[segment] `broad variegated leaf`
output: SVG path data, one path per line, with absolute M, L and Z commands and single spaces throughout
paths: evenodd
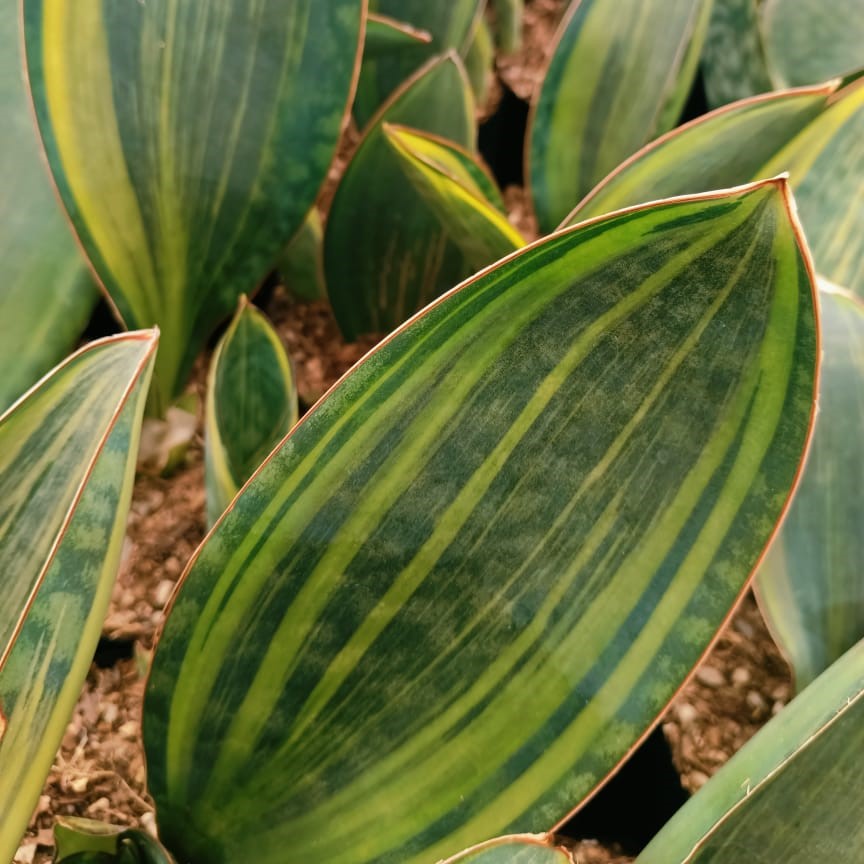
M 0 860 L 11 861 L 31 815 L 77 699 L 99 637 L 120 557 L 133 481 L 140 425 L 157 339 L 153 332 L 139 332 L 96 342 L 69 358 L 0 417 L 0 595 L 3 599 L 0 632 Z
M 567 849 L 555 843 L 554 839 L 544 835 L 510 835 L 485 842 L 462 852 L 439 864 L 574 864 L 574 859 Z
M 710 0 L 582 0 L 571 5 L 559 28 L 548 70 L 533 105 L 528 134 L 531 195 L 541 231 L 551 231 L 599 180 L 643 145 L 675 125 L 683 107 L 695 73 L 710 14 Z
M 414 186 L 437 217 L 452 243 L 461 249 L 470 267 L 476 271 L 524 245 L 526 241 L 484 194 L 491 181 L 482 166 L 470 152 L 442 139 L 402 127 L 384 124 L 384 135 L 393 148 L 406 177 Z
M 826 109 L 837 86 L 824 85 L 753 97 L 724 107 L 691 121 L 648 145 L 615 169 L 583 199 L 567 217 L 564 224 L 572 224 L 620 208 L 660 198 L 730 186 L 753 180 L 770 160 Z
M 760 605 L 774 635 L 793 667 L 798 688 L 805 686 L 864 636 L 864 478 L 864 303 L 849 294 L 826 286 L 820 291 L 823 359 L 817 424 L 801 485 L 779 536 L 762 565 L 756 583 Z
M 235 317 L 219 342 L 213 356 L 208 377 L 205 416 L 205 436 L 207 519 L 211 525 L 266 456 L 296 422 L 299 416 L 296 384 L 290 362 L 278 335 L 265 316 L 242 296 Z
M 365 332 L 387 332 L 473 271 L 439 225 L 438 219 L 404 175 L 398 157 L 382 133 L 385 121 L 433 132 L 473 150 L 475 134 L 474 107 L 464 69 L 456 54 L 433 59 L 391 97 L 367 129 L 338 186 L 325 227 L 324 263 L 327 292 L 340 328 L 349 340 Z
M 758 7 L 760 30 L 763 42 L 766 65 L 776 87 L 784 87 L 811 84 L 854 71 L 864 65 L 864 2 L 860 0 L 833 0 L 829 5 L 817 0 L 761 0 Z
M 864 843 L 864 785 L 861 781 L 861 755 L 864 750 L 864 640 L 824 672 L 733 757 L 672 819 L 637 858 L 636 864 L 727 864 L 743 860 L 800 864 L 827 862 L 834 864 L 859 864 Z
M 160 325 L 162 341 L 157 363 L 153 407 L 161 412 L 182 388 L 192 363 L 216 324 L 231 313 L 240 294 L 254 289 L 308 212 L 333 157 L 355 77 L 365 0 L 224 0 L 121 2 L 110 0 L 23 0 L 27 61 L 38 123 L 58 189 L 85 251 L 127 327 Z
M 38 141 L 29 106 L 23 74 L 23 52 L 19 43 L 18 0 L 2 0 L 0 20 L 0 111 L 4 126 L 0 146 L 0 258 L 3 268 L 3 283 L 0 292 L 0 413 L 65 356 L 80 338 L 96 300 L 96 291 L 51 187 L 45 168 L 38 157 Z
M 190 561 L 155 655 L 145 701 L 144 738 L 162 838 L 183 862 L 242 860 L 254 836 L 256 862 L 352 864 L 391 861 L 426 864 L 508 831 L 542 831 L 560 820 L 623 759 L 663 709 L 708 647 L 744 587 L 788 501 L 812 420 L 817 349 L 810 271 L 782 179 L 633 209 L 547 237 L 472 278 L 389 337 L 310 411 L 253 478 Z

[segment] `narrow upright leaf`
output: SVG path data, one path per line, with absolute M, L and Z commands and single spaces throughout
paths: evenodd
M 402 124 L 435 133 L 473 150 L 474 142 L 474 105 L 462 65 L 456 54 L 434 59 L 395 93 L 368 127 L 337 189 L 325 227 L 324 262 L 327 292 L 341 330 L 349 340 L 368 332 L 385 333 L 472 272 L 458 248 L 452 244 L 422 197 L 405 178 L 397 156 L 383 134 L 384 122 Z
M 823 352 L 818 421 L 802 482 L 780 534 L 760 568 L 757 582 L 759 602 L 773 633 L 794 668 L 797 688 L 805 686 L 864 636 L 864 486 L 864 304 L 850 295 L 827 288 L 820 291 Z
M 524 0 L 488 0 L 494 12 L 494 33 L 496 42 L 503 52 L 510 53 L 519 49 L 522 37 L 522 24 L 524 8 Z
M 564 847 L 554 845 L 554 841 L 545 835 L 512 835 L 485 842 L 462 852 L 439 864 L 574 864 L 574 859 Z
M 19 43 L 18 0 L 0 0 L 0 115 L 3 119 L 3 132 L 0 141 L 0 260 L 3 268 L 0 292 L 0 413 L 75 347 L 96 301 L 96 291 L 64 217 L 38 153 L 38 145 L 23 77 L 23 52 Z
M 310 209 L 300 228 L 280 255 L 277 261 L 277 267 L 286 287 L 294 296 L 304 300 L 314 300 L 323 297 L 325 292 L 322 255 L 323 233 L 321 218 L 316 207 Z
M 365 0 L 224 0 L 121 2 L 104 0 L 23 0 L 27 61 L 37 117 L 55 182 L 85 251 L 127 327 L 160 325 L 163 339 L 157 361 L 154 406 L 161 412 L 182 388 L 192 363 L 216 324 L 231 313 L 240 294 L 253 290 L 308 212 L 334 153 L 355 77 Z
M 864 843 L 864 785 L 861 781 L 861 755 L 864 750 L 864 641 L 860 642 L 825 672 L 752 739 L 674 816 L 637 859 L 636 864 L 726 864 L 743 860 L 805 864 L 828 861 L 832 864 L 859 864 Z
M 290 361 L 277 334 L 265 316 L 249 303 L 244 296 L 240 301 L 235 317 L 214 352 L 208 377 L 206 409 L 206 477 L 208 522 L 212 524 L 266 456 L 298 420 L 298 396 Z
M 491 80 L 493 72 L 495 49 L 491 31 L 484 18 L 479 18 L 475 27 L 464 60 L 466 69 L 472 88 L 477 105 L 482 109 L 486 107 L 489 97 Z
M 77 699 L 97 643 L 120 557 L 133 481 L 140 424 L 156 343 L 154 332 L 140 332 L 95 342 L 65 361 L 0 418 L 0 596 L 4 597 L 0 619 L 0 718 L 0 798 L 0 860 L 10 862 L 28 822 Z
M 385 137 L 399 157 L 399 163 L 407 177 L 437 216 L 450 241 L 461 249 L 470 267 L 476 271 L 524 245 L 526 241 L 484 194 L 491 181 L 484 169 L 472 154 L 440 139 L 405 128 L 384 124 Z
M 467 281 L 391 336 L 308 413 L 235 501 L 189 564 L 155 655 L 146 694 L 144 732 L 150 787 L 158 806 L 161 836 L 183 862 L 243 860 L 253 835 L 258 864 L 429 863 L 508 831 L 543 831 L 561 819 L 608 774 L 644 734 L 707 648 L 745 585 L 787 503 L 811 424 L 817 351 L 811 280 L 782 179 L 626 211 L 550 236 Z
M 776 87 L 806 85 L 844 75 L 864 65 L 864 2 L 860 0 L 833 0 L 829 5 L 819 0 L 762 0 L 759 6 L 760 27 L 763 39 L 767 67 Z
M 674 126 L 683 107 L 693 79 L 712 8 L 709 0 L 583 0 L 572 4 L 560 26 L 548 70 L 532 108 L 528 134 L 531 193 L 541 231 L 551 231 L 598 181 L 643 145 Z

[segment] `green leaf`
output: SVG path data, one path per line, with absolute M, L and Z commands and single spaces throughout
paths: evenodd
M 552 58 L 530 118 L 528 136 L 531 193 L 541 232 L 551 231 L 589 190 L 612 169 L 646 143 L 675 125 L 691 86 L 708 23 L 711 5 L 709 0 L 585 0 L 571 5 L 558 31 Z
M 565 225 L 646 201 L 693 192 L 733 186 L 751 180 L 762 173 L 766 163 L 825 111 L 835 90 L 834 84 L 749 98 L 716 110 L 684 125 L 648 145 L 612 172 L 586 196 L 567 217 Z
M 154 407 L 161 412 L 182 389 L 191 365 L 217 323 L 231 313 L 240 294 L 255 288 L 309 210 L 333 157 L 354 77 L 365 0 L 262 0 L 251 6 L 244 0 L 198 0 L 194 3 L 55 0 L 23 0 L 27 62 L 39 126 L 59 191 L 86 252 L 127 327 L 161 326 L 162 342 L 156 368 Z
M 477 105 L 484 109 L 489 99 L 490 87 L 493 73 L 495 48 L 490 28 L 484 19 L 480 18 L 477 22 L 467 50 L 465 54 L 465 66 Z
M 173 859 L 157 841 L 144 832 L 136 829 L 125 829 L 87 819 L 72 817 L 58 817 L 55 827 L 55 864 L 173 864 Z
M 349 341 L 363 333 L 388 331 L 473 271 L 457 248 L 449 242 L 434 213 L 404 176 L 399 159 L 383 134 L 383 123 L 402 124 L 435 133 L 473 150 L 475 133 L 474 108 L 464 69 L 455 54 L 433 59 L 391 97 L 367 129 L 338 186 L 326 224 L 324 240 L 324 265 L 328 296 L 342 332 Z
M 323 233 L 321 219 L 317 208 L 313 207 L 309 212 L 300 228 L 278 258 L 277 268 L 285 285 L 292 294 L 300 299 L 310 301 L 324 297 L 326 293 L 323 270 L 322 251 Z
M 655 204 L 553 235 L 470 279 L 384 341 L 308 413 L 247 486 L 192 559 L 156 652 L 146 693 L 144 731 L 149 780 L 164 840 L 184 862 L 242 860 L 254 835 L 257 862 L 431 862 L 506 831 L 542 831 L 566 815 L 633 748 L 707 648 L 745 585 L 788 500 L 812 419 L 817 351 L 812 286 L 782 179 L 738 190 Z
M 466 52 L 473 28 L 482 11 L 484 0 L 448 0 L 444 2 L 430 2 L 426 0 L 370 0 L 370 12 L 376 15 L 407 22 L 415 28 L 429 34 L 431 38 L 427 45 L 417 44 L 412 49 L 384 54 L 375 53 L 365 56 L 361 69 L 361 80 L 353 112 L 359 126 L 365 127 L 397 88 L 416 74 L 417 70 L 434 56 L 453 51 Z
M 776 87 L 807 85 L 851 72 L 864 64 L 864 4 L 859 0 L 833 0 L 828 6 L 819 0 L 762 0 L 759 6 L 760 30 L 762 35 L 767 67 Z
M 864 451 L 861 434 L 864 427 L 864 304 L 844 292 L 825 288 L 820 293 L 823 355 L 818 420 L 802 481 L 780 534 L 760 568 L 757 582 L 759 602 L 773 633 L 794 668 L 797 687 L 802 688 L 864 636 L 864 497 Z
M 461 249 L 471 268 L 476 271 L 524 245 L 526 241 L 484 194 L 492 181 L 479 161 L 469 152 L 439 138 L 402 127 L 383 124 L 384 136 L 399 157 L 399 163 L 407 177 L 436 215 L 451 241 Z M 495 188 L 493 194 L 500 199 Z
M 0 860 L 11 860 L 30 817 L 76 702 L 98 640 L 120 557 L 133 481 L 140 424 L 157 338 L 151 330 L 98 341 L 74 354 L 0 418 L 0 594 L 4 598 L 0 623 L 0 837 Z
M 237 492 L 267 455 L 297 421 L 299 415 L 297 390 L 290 362 L 278 335 L 265 316 L 242 296 L 234 319 L 215 349 L 209 370 L 205 414 L 205 445 L 208 524 L 212 524 L 225 509 Z
M 774 89 L 767 69 L 759 26 L 757 0 L 713 0 L 709 30 L 703 48 L 701 61 L 708 104 L 714 108 Z
M 524 0 L 489 0 L 489 4 L 494 12 L 494 34 L 496 43 L 504 53 L 511 53 L 516 51 L 520 48 L 522 39 L 522 24 L 524 9 Z
M 97 296 L 38 155 L 38 144 L 22 74 L 23 53 L 20 49 L 16 0 L 2 0 L 0 20 L 0 114 L 3 118 L 3 134 L 0 143 L 0 259 L 3 263 L 3 287 L 0 296 L 0 413 L 73 349 L 89 318 Z
M 864 843 L 864 785 L 861 781 L 861 755 L 864 750 L 864 640 L 835 663 L 791 703 L 735 755 L 672 819 L 638 857 L 636 864 L 718 864 L 743 860 L 800 864 L 827 862 L 834 864 L 859 864 Z
M 498 838 L 476 845 L 439 864 L 574 864 L 574 860 L 565 848 L 553 845 L 554 840 L 546 835 L 512 835 Z

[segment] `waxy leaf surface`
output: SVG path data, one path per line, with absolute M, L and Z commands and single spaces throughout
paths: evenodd
M 859 864 L 864 843 L 864 785 L 861 781 L 861 755 L 864 750 L 864 640 L 823 673 L 775 717 L 694 796 L 673 817 L 637 859 L 636 864 L 718 864 L 742 860 L 804 864 L 827 862 L 834 864 Z
M 208 377 L 205 416 L 205 444 L 208 523 L 212 524 L 257 467 L 298 419 L 298 397 L 291 364 L 277 333 L 263 314 L 242 297 L 235 317 L 214 352 Z
M 158 806 L 161 836 L 183 861 L 240 860 L 254 835 L 256 862 L 430 862 L 509 831 L 543 831 L 564 817 L 633 748 L 709 645 L 746 583 L 787 502 L 812 420 L 817 350 L 811 281 L 782 180 L 639 208 L 545 238 L 468 281 L 388 338 L 309 412 L 241 493 L 190 563 L 156 652 L 146 695 L 144 730 L 150 788 Z
M 106 339 L 79 351 L 46 377 L 0 419 L 0 594 L 3 598 L 0 635 L 0 860 L 11 861 L 32 813 L 86 676 L 101 630 L 121 552 L 133 480 L 140 424 L 156 343 L 155 333 L 144 332 Z
M 38 122 L 58 189 L 85 251 L 127 327 L 161 326 L 153 407 L 162 412 L 183 387 L 190 366 L 217 323 L 232 313 L 240 294 L 254 289 L 308 212 L 332 159 L 354 80 L 365 0 L 232 0 L 117 2 L 110 0 L 23 0 L 28 67 Z
M 511 835 L 488 841 L 441 862 L 441 864 L 573 864 L 574 858 L 562 847 L 553 845 L 554 841 L 544 835 Z
M 820 292 L 823 358 L 817 423 L 803 478 L 780 534 L 760 568 L 757 582 L 759 603 L 772 632 L 792 664 L 800 690 L 864 636 L 864 473 L 864 303 L 842 292 L 824 290 Z
M 451 241 L 462 250 L 470 267 L 476 271 L 524 245 L 526 241 L 509 222 L 506 216 L 484 194 L 491 183 L 493 188 L 492 196 L 499 198 L 493 182 L 473 155 L 442 140 L 409 129 L 385 125 L 384 134 L 396 153 L 404 173 L 436 215 Z
M 533 108 L 528 133 L 528 165 L 533 203 L 541 231 L 551 231 L 599 180 L 643 145 L 674 126 L 683 107 L 695 73 L 710 14 L 710 1 L 701 0 L 583 0 L 571 5 L 559 29 L 552 58 Z
M 23 77 L 23 52 L 20 46 L 16 0 L 1 0 L 0 7 L 0 109 L 4 126 L 0 146 L 0 260 L 3 266 L 3 281 L 0 290 L 0 413 L 65 356 L 80 337 L 98 296 L 51 186 L 49 178 L 38 156 L 38 143 Z
M 340 328 L 348 340 L 369 332 L 385 333 L 404 321 L 407 317 L 473 272 L 458 248 L 449 240 L 433 211 L 405 177 L 399 159 L 382 132 L 385 121 L 430 131 L 471 149 L 474 144 L 474 105 L 462 65 L 454 54 L 432 60 L 392 96 L 366 131 L 338 186 L 325 227 L 324 264 L 328 296 Z

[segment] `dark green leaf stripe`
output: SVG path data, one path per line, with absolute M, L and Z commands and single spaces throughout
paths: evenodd
M 439 139 L 401 127 L 385 124 L 383 128 L 385 139 L 392 146 L 405 175 L 437 217 L 451 242 L 462 251 L 469 266 L 476 271 L 524 245 L 526 241 L 507 219 L 484 195 L 485 190 L 475 178 L 484 176 L 483 170 L 471 154 Z
M 864 65 L 864 6 L 860 0 L 834 0 L 829 7 L 818 0 L 763 0 L 759 7 L 760 31 L 762 35 L 767 68 L 776 86 L 792 86 L 809 84 L 846 74 Z
M 427 44 L 416 44 L 412 50 L 385 53 L 375 52 L 364 57 L 354 114 L 359 125 L 364 128 L 397 88 L 416 73 L 419 68 L 434 56 L 454 51 L 465 53 L 468 48 L 470 35 L 484 5 L 483 0 L 448 0 L 444 2 L 430 2 L 426 0 L 370 0 L 369 8 L 371 13 L 400 21 L 429 34 L 430 38 Z
M 861 444 L 864 427 L 864 303 L 835 288 L 820 291 L 823 355 L 818 421 L 803 478 L 780 535 L 760 568 L 757 584 L 760 605 L 778 642 L 792 662 L 798 688 L 805 686 L 864 636 L 864 496 L 864 449 Z
M 617 165 L 649 141 L 676 125 L 692 81 L 709 19 L 711 3 L 704 0 L 583 0 L 572 4 L 559 29 L 551 62 L 532 110 L 528 134 L 529 159 L 526 176 L 530 175 L 531 193 L 541 231 L 551 231 L 589 190 Z
M 569 224 L 649 200 L 732 186 L 764 175 L 765 164 L 826 110 L 837 85 L 829 84 L 753 97 L 716 110 L 670 132 L 648 145 L 615 169 L 584 198 L 566 218 L 564 224 Z
M 96 646 L 120 556 L 133 480 L 140 423 L 157 337 L 147 331 L 101 341 L 75 354 L 0 418 L 0 593 L 4 599 L 0 621 L 0 712 L 7 722 L 0 739 L 0 860 L 10 860 L 25 829 L 78 696 Z
M 763 729 L 739 752 L 676 814 L 638 858 L 636 864 L 723 864 L 743 860 L 805 864 L 828 861 L 832 864 L 859 864 L 864 843 L 864 785 L 861 781 L 861 755 L 864 750 L 864 640 L 837 661 Z
M 474 107 L 462 64 L 455 54 L 433 59 L 391 97 L 368 127 L 337 189 L 325 227 L 324 262 L 327 292 L 340 328 L 349 340 L 368 332 L 385 333 L 402 323 L 408 316 L 473 272 L 456 246 L 449 241 L 436 216 L 404 176 L 397 157 L 383 135 L 383 123 L 397 123 L 429 131 L 473 149 L 475 136 Z
M 0 259 L 3 263 L 3 286 L 0 295 L 0 413 L 73 349 L 90 315 L 97 296 L 38 155 L 38 143 L 22 77 L 23 51 L 19 45 L 18 0 L 2 0 L 0 20 L 0 112 L 3 118 L 3 133 L 0 139 Z
M 703 49 L 701 62 L 708 104 L 713 107 L 719 107 L 728 103 L 770 91 L 773 85 L 767 70 L 763 44 L 758 24 L 758 0 L 713 0 L 708 33 Z
M 297 391 L 291 364 L 277 333 L 267 319 L 242 296 L 234 319 L 217 346 L 209 370 L 205 415 L 205 449 L 208 523 L 212 524 L 266 456 L 296 422 L 299 416 Z
M 478 845 L 440 863 L 443 864 L 573 864 L 574 859 L 565 848 L 553 845 L 554 841 L 545 835 L 512 835 L 494 839 Z
M 222 0 L 123 2 L 108 0 L 23 0 L 28 67 L 38 122 L 59 191 L 86 252 L 125 323 L 132 328 L 158 323 L 163 333 L 157 366 L 157 408 L 181 389 L 192 362 L 215 325 L 233 311 L 238 295 L 254 288 L 309 210 L 332 158 L 354 78 L 366 0 Z
M 744 586 L 786 502 L 810 428 L 817 349 L 811 283 L 782 180 L 627 211 L 547 238 L 470 280 L 395 333 L 310 412 L 247 486 L 195 557 L 166 624 L 147 687 L 144 732 L 150 782 L 166 843 L 188 861 L 239 860 L 254 834 L 259 862 L 430 862 L 509 830 L 547 830 L 592 790 L 651 724 L 709 644 Z

